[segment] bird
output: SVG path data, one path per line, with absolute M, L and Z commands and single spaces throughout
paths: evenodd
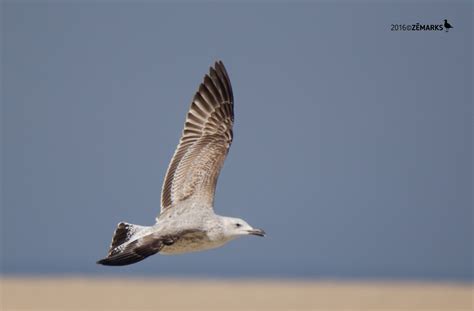
M 444 19 L 444 27 L 446 32 L 450 31 L 448 30 L 452 28 L 453 28 L 451 24 L 446 20 L 448 19 Z
M 204 78 L 193 98 L 186 118 L 181 138 L 169 165 L 163 183 L 161 195 L 161 208 L 154 225 L 144 226 L 121 222 L 117 225 L 106 257 L 96 263 L 108 266 L 121 266 L 133 264 L 155 254 L 173 255 L 207 250 L 220 247 L 236 238 L 251 235 L 265 237 L 265 231 L 251 226 L 243 219 L 217 215 L 214 211 L 214 197 L 218 178 L 233 139 L 234 107 L 233 92 L 228 73 L 222 61 L 216 61 Z

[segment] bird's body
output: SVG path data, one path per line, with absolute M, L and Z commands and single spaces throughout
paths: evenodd
M 253 235 L 264 236 L 263 230 L 253 228 L 241 219 L 221 216 L 214 213 L 213 208 L 214 194 L 218 176 L 231 144 L 233 136 L 232 130 L 234 117 L 233 110 L 233 95 L 229 77 L 221 61 L 216 63 L 214 67 L 210 69 L 194 98 L 187 116 L 182 137 L 169 166 L 163 185 L 161 211 L 156 220 L 156 224 L 150 227 L 134 225 L 122 222 L 118 224 L 107 257 L 97 262 L 104 265 L 129 265 L 159 252 L 163 254 L 177 254 L 200 251 L 219 247 L 242 235 Z
M 184 235 L 176 242 L 163 248 L 160 253 L 169 255 L 200 251 L 206 250 L 219 247 L 234 238 L 232 237 L 227 237 L 224 232 L 221 217 L 215 214 L 212 209 L 205 207 L 193 206 L 189 204 L 183 204 L 183 205 L 171 211 L 157 222 L 156 226 L 163 228 L 163 232 L 175 233 L 177 229 L 182 230 L 188 230 L 191 232 Z

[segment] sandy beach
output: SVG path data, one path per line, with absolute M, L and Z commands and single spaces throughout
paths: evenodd
M 57 278 L 1 278 L 1 310 L 378 310 L 472 310 L 474 289 L 472 285 L 448 283 L 386 282 L 299 281 L 277 280 L 196 280 L 174 279 L 131 279 Z

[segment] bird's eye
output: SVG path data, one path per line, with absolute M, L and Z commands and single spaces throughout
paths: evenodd
M 239 223 L 238 223 L 235 225 L 237 228 L 243 226 Z

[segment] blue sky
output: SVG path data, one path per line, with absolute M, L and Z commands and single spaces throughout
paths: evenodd
M 66 274 L 178 276 L 233 276 L 438 279 L 472 280 L 472 3 L 468 1 L 424 2 L 362 2 L 238 3 L 221 4 L 210 2 L 172 4 L 167 2 L 113 3 L 41 1 L 37 3 L 2 1 L 2 252 L 3 274 Z M 209 66 L 219 58 L 226 64 L 234 89 L 236 114 L 233 145 L 219 179 L 216 201 L 217 214 L 241 217 L 269 232 L 266 239 L 240 239 L 218 250 L 179 256 L 154 256 L 134 266 L 115 269 L 95 265 L 95 261 L 105 255 L 115 225 L 120 221 L 151 225 L 158 212 L 162 179 L 179 138 L 190 101 Z M 449 31 L 390 31 L 391 24 L 440 24 L 446 17 L 454 27 Z

